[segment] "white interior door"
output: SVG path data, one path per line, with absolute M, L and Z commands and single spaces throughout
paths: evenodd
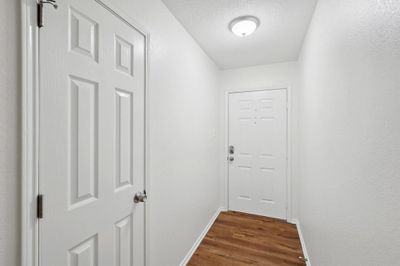
M 144 189 L 145 76 L 145 36 L 115 12 L 111 12 L 107 7 L 94 0 L 59 0 L 57 11 L 45 4 L 44 19 L 45 26 L 40 30 L 40 34 L 39 159 L 39 193 L 44 194 L 44 216 L 39 223 L 39 257 L 41 266 L 120 266 L 145 265 L 144 247 L 145 228 L 144 203 L 133 203 L 135 193 Z
M 234 93 L 229 94 L 229 145 L 233 147 L 229 152 L 229 209 L 272 217 L 286 219 L 287 183 L 286 171 L 287 159 L 287 99 L 286 90 L 267 90 L 261 91 Z

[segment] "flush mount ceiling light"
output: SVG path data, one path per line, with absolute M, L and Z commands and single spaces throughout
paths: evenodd
M 253 33 L 258 27 L 260 23 L 259 19 L 253 16 L 243 16 L 237 18 L 233 20 L 229 23 L 229 28 L 231 32 L 240 37 L 244 37 L 249 35 Z

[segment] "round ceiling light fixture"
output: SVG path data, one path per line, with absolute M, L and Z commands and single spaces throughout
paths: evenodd
M 236 18 L 229 23 L 229 28 L 231 32 L 240 37 L 245 37 L 253 33 L 258 27 L 260 23 L 259 19 L 253 16 L 243 16 Z

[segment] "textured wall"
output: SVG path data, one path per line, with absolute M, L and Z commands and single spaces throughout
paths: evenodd
M 400 2 L 391 0 L 320 0 L 304 45 L 301 60 L 302 77 L 301 102 L 301 197 L 300 220 L 312 264 L 318 266 L 354 266 L 381 265 L 390 266 L 399 265 L 400 257 L 400 79 Z
M 20 99 L 21 92 L 20 71 L 20 16 L 19 1 L 13 1 L 1 0 L 0 5 L 0 40 L 0 265 L 9 266 L 19 265 L 19 251 L 20 199 L 20 133 L 21 127 L 20 110 L 21 106 Z

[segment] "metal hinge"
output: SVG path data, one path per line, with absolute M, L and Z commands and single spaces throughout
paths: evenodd
M 58 7 L 57 3 L 56 5 L 56 0 L 39 0 L 37 4 L 37 23 L 39 28 L 43 27 L 44 26 L 43 19 L 43 8 L 44 4 L 49 4 L 53 6 L 56 10 Z
M 42 219 L 43 217 L 43 196 L 42 194 L 38 194 L 37 199 L 37 219 Z

